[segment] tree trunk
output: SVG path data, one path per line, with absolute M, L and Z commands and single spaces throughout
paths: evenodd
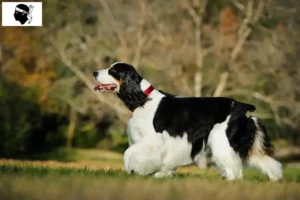
M 195 45 L 196 61 L 197 71 L 194 76 L 194 94 L 197 98 L 198 97 L 202 96 L 202 72 L 203 60 L 203 56 L 201 40 L 201 29 L 200 31 L 201 25 L 201 20 L 199 16 L 196 21 L 195 19 L 196 26 L 195 29 Z
M 77 114 L 74 108 L 70 107 L 69 116 L 69 124 L 67 134 L 67 138 L 66 147 L 68 148 L 72 148 L 72 142 L 73 138 L 76 125 L 77 119 Z

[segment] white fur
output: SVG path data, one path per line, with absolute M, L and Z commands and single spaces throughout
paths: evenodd
M 153 120 L 155 112 L 159 104 L 161 99 L 165 96 L 156 90 L 153 90 L 149 96 L 150 99 L 151 97 L 151 101 L 149 101 L 142 107 L 135 109 L 127 125 L 127 133 L 129 138 L 133 145 L 134 144 L 144 138 L 142 137 L 149 136 L 153 136 L 158 137 L 159 134 L 156 134 L 156 132 L 153 126 Z
M 242 178 L 243 174 L 242 173 L 242 162 L 239 156 L 232 148 L 229 143 L 228 139 L 226 135 L 226 131 L 229 119 L 230 119 L 230 114 L 225 121 L 221 123 L 217 124 L 214 125 L 213 129 L 212 129 L 208 138 L 208 144 L 211 149 L 212 153 L 212 158 L 213 160 L 220 169 L 222 173 L 223 177 L 224 175 L 227 180 L 233 180 L 238 178 Z
M 126 151 L 124 155 L 124 165 L 126 172 L 131 172 L 131 170 L 138 174 L 149 174 L 159 170 L 161 166 L 162 154 L 164 150 L 164 146 L 161 139 L 154 129 L 152 122 L 154 117 L 155 111 L 161 99 L 164 95 L 155 90 L 148 96 L 153 100 L 147 102 L 144 106 L 139 108 L 135 109 L 132 116 L 128 122 L 127 127 L 127 134 L 129 138 L 130 147 Z M 152 153 L 159 154 L 155 156 L 151 155 Z M 145 167 L 146 165 L 150 165 L 150 167 Z M 152 161 L 154 163 L 148 163 Z M 157 166 L 159 162 L 159 168 Z
M 256 133 L 253 146 L 251 151 L 251 155 L 249 157 L 248 162 L 249 166 L 257 168 L 269 176 L 270 180 L 276 181 L 282 178 L 282 165 L 277 161 L 269 156 L 264 154 L 263 147 L 264 140 L 263 139 L 263 132 L 261 131 L 257 121 L 257 118 L 253 117 L 250 119 L 254 120 L 256 126 L 258 130 Z
M 141 90 L 144 91 L 150 87 L 151 86 L 151 82 L 150 84 L 147 80 L 143 79 L 140 84 Z
M 116 80 L 114 80 L 112 76 L 109 75 L 108 72 L 109 69 L 104 69 L 106 70 L 99 70 L 97 71 L 98 73 L 97 77 L 95 77 L 96 80 L 102 84 L 116 84 Z
M 141 140 L 137 142 L 131 146 L 125 151 L 124 158 L 124 165 L 125 171 L 129 173 L 133 172 L 138 174 L 141 175 L 146 175 L 154 173 L 154 172 L 159 170 L 161 167 L 163 149 L 163 145 L 159 138 L 153 137 L 148 137 L 146 136 Z
M 207 167 L 207 152 L 205 151 L 206 147 L 205 141 L 203 139 L 202 149 L 194 158 L 194 162 L 199 168 L 204 169 Z
M 251 155 L 249 158 L 248 162 L 249 166 L 251 166 L 261 170 L 261 172 L 267 175 L 272 181 L 276 181 L 282 178 L 282 167 L 281 163 L 280 163 L 274 159 L 268 156 L 256 155 Z
M 162 165 L 159 170 L 159 171 L 154 174 L 154 177 L 157 178 L 171 177 L 172 176 L 176 173 L 176 168 L 171 168 L 168 166 L 166 166 Z
M 164 131 L 161 136 L 165 147 L 165 148 L 162 165 L 167 166 L 172 169 L 181 166 L 189 164 L 190 164 L 194 161 L 191 158 L 191 154 L 192 146 L 188 141 L 186 132 L 183 136 L 184 137 L 178 137 L 180 136 L 174 137 L 170 136 L 168 132 Z

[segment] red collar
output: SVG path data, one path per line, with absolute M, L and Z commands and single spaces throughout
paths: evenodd
M 144 92 L 145 95 L 149 96 L 154 89 L 154 88 L 151 84 Z

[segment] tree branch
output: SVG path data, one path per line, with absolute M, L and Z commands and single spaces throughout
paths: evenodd
M 229 75 L 228 72 L 223 72 L 220 76 L 220 80 L 215 90 L 213 95 L 214 97 L 218 97 L 221 96 L 225 88 L 227 83 L 228 75 Z
M 141 55 L 144 43 L 145 43 L 145 36 L 143 36 L 143 32 L 145 21 L 145 2 L 143 1 L 142 0 L 140 5 L 141 9 L 141 18 L 137 33 L 137 46 L 135 52 L 134 58 L 132 62 L 133 66 L 136 68 L 138 68 Z
M 54 39 L 51 36 L 50 40 L 55 48 L 57 49 L 58 55 L 61 60 L 65 65 L 67 67 L 87 86 L 96 96 L 97 98 L 100 102 L 105 104 L 113 110 L 116 111 L 116 114 L 119 119 L 124 122 L 127 122 L 128 118 L 128 113 L 129 113 L 125 108 L 121 107 L 116 103 L 111 101 L 108 101 L 101 93 L 97 92 L 94 91 L 94 86 L 90 79 L 78 68 L 70 61 L 62 48 L 57 48 L 57 45 Z
M 110 22 L 110 24 L 112 27 L 114 32 L 117 36 L 120 42 L 121 46 L 125 47 L 126 49 L 127 47 L 127 45 L 126 40 L 123 35 L 122 33 L 123 32 L 119 30 L 116 26 L 113 15 L 106 0 L 99 0 L 102 7 L 103 7 L 105 14 L 107 18 Z

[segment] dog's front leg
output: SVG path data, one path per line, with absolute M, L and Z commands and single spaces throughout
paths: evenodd
M 148 175 L 152 174 L 160 169 L 161 169 L 162 161 L 162 154 L 163 152 L 161 148 L 163 146 L 157 142 L 155 138 L 147 138 L 147 137 L 137 142 L 131 146 L 125 151 L 124 156 L 124 167 L 126 172 L 129 173 L 135 173 L 141 175 Z

